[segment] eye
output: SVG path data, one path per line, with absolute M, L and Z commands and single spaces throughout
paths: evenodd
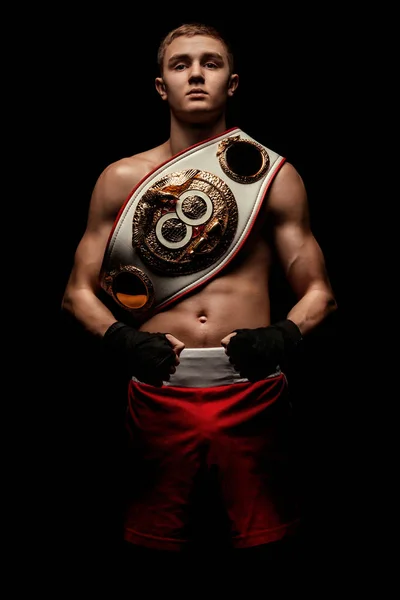
M 185 68 L 185 64 L 181 63 L 180 63 L 176 65 L 175 64 L 174 70 L 176 70 L 180 71 L 184 69 Z
M 208 68 L 213 69 L 217 68 L 217 65 L 215 63 L 211 62 L 208 62 L 204 65 Z

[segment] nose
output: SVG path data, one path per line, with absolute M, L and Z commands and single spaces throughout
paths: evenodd
M 196 61 L 194 62 L 193 62 L 191 66 L 189 82 L 205 81 L 204 80 L 203 70 L 201 65 L 200 62 Z

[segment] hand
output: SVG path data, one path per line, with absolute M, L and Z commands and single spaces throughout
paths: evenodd
M 180 354 L 185 347 L 184 343 L 183 343 L 172 335 L 173 334 L 168 333 L 166 334 L 165 334 L 167 339 L 171 345 L 173 350 L 175 353 L 175 362 L 172 366 L 170 370 L 170 374 L 172 374 L 176 372 L 176 368 L 180 363 Z
M 164 381 L 168 381 L 171 374 L 174 373 L 179 362 L 179 355 L 184 347 L 183 343 L 170 334 L 156 333 L 150 333 L 137 330 L 120 322 L 115 322 L 106 332 L 103 338 L 104 345 L 111 359 L 116 362 L 116 366 L 122 369 L 130 377 L 135 376 L 139 381 L 161 387 Z
M 268 327 L 249 329 L 238 329 L 226 336 L 221 342 L 230 361 L 241 376 L 252 381 L 257 381 L 266 378 L 277 370 L 287 358 L 290 353 L 302 339 L 301 330 L 291 321 L 286 319 Z

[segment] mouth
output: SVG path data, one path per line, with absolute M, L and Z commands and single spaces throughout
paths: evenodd
M 203 95 L 207 95 L 205 91 L 199 88 L 195 88 L 191 90 L 190 90 L 187 95 L 194 95 L 198 96 Z

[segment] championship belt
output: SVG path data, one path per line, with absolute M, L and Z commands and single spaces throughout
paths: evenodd
M 100 277 L 101 286 L 119 306 L 137 317 L 156 312 L 215 277 L 235 256 L 249 235 L 269 186 L 285 159 L 256 141 L 236 127 L 185 150 L 159 166 L 137 185 L 121 209 L 112 229 L 105 252 Z

